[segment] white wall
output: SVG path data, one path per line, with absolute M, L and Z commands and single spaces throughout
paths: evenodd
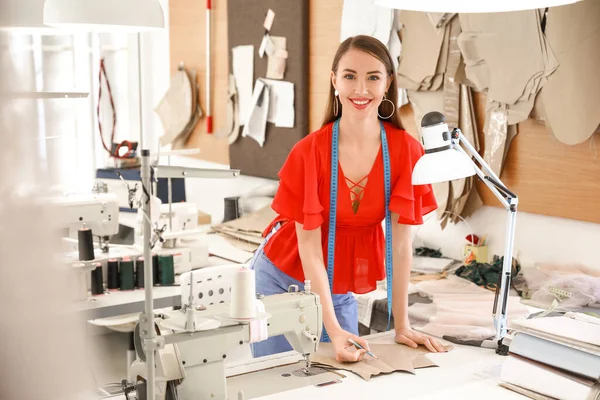
M 514 256 L 519 258 L 524 267 L 530 266 L 536 262 L 579 263 L 600 270 L 600 259 L 596 250 L 600 239 L 600 224 L 582 222 L 573 220 L 522 212 L 518 212 L 516 226 Z M 413 230 L 415 245 L 424 244 L 429 247 L 439 249 L 444 256 L 460 259 L 466 235 L 470 233 L 468 227 L 462 222 L 456 225 L 449 225 L 442 231 L 432 212 L 424 225 Z M 504 241 L 507 218 L 505 209 L 484 206 L 475 212 L 467 221 L 477 236 L 481 237 L 487 233 L 488 250 L 490 258 L 493 254 L 502 255 L 504 250 Z

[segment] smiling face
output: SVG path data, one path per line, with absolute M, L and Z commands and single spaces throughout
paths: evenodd
M 355 49 L 350 49 L 339 60 L 337 71 L 331 73 L 331 80 L 334 87 L 339 93 L 339 98 L 343 111 L 343 115 L 356 119 L 377 118 L 377 111 L 390 84 L 390 80 L 387 74 L 385 66 L 379 59 L 363 51 Z

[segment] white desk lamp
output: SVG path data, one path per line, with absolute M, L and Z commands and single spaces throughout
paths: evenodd
M 492 314 L 496 331 L 495 339 L 498 341 L 497 354 L 507 355 L 509 348 L 501 343 L 507 332 L 507 304 L 511 279 L 512 259 L 518 199 L 517 195 L 508 190 L 457 127 L 450 131 L 443 115 L 438 112 L 430 112 L 423 117 L 421 124 L 422 143 L 426 153 L 420 158 L 413 170 L 412 183 L 418 185 L 449 181 L 471 176 L 476 174 L 494 194 L 504 206 L 508 215 L 502 271 L 499 277 Z M 481 167 L 480 169 L 471 158 L 475 158 Z
M 375 4 L 384 7 L 403 10 L 427 12 L 448 13 L 480 13 L 503 12 L 529 10 L 570 4 L 583 0 L 501 0 L 497 1 L 489 0 L 375 0 Z

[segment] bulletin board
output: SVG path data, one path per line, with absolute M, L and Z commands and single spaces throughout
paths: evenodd
M 284 80 L 294 84 L 295 123 L 293 128 L 281 128 L 267 122 L 264 146 L 260 147 L 256 140 L 241 136 L 242 126 L 237 140 L 229 146 L 230 168 L 240 169 L 242 174 L 278 180 L 278 173 L 294 144 L 309 133 L 308 107 L 309 69 L 309 27 L 308 22 L 309 0 L 228 0 L 229 71 L 232 71 L 232 63 L 231 48 L 241 45 L 254 45 L 254 80 L 266 76 L 268 57 L 259 58 L 258 51 L 265 32 L 263 24 L 269 8 L 276 14 L 270 32 L 272 36 L 286 36 L 288 55 Z

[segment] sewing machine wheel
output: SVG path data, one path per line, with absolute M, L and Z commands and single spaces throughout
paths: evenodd
M 137 356 L 141 361 L 146 362 L 146 355 L 143 346 L 143 339 L 141 338 L 140 325 L 141 324 L 137 323 L 134 330 L 134 345 L 135 351 Z M 160 330 L 157 324 L 154 323 L 157 336 L 160 336 Z

